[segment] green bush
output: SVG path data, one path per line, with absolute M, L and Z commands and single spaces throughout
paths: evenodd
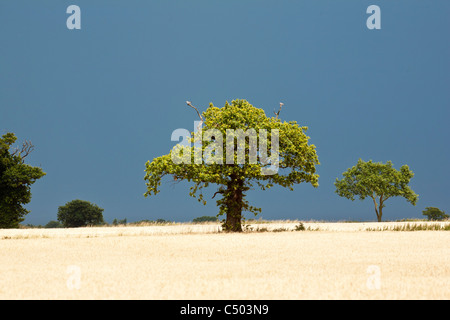
M 64 226 L 58 221 L 50 221 L 43 227 L 46 228 L 61 228 Z
M 81 227 L 91 225 L 99 225 L 104 223 L 103 217 L 103 213 L 104 209 L 98 206 L 87 201 L 77 199 L 70 202 L 58 208 L 58 212 L 57 219 L 61 222 L 64 227 Z
M 298 225 L 296 225 L 294 230 L 297 231 L 304 231 L 305 229 L 304 225 L 301 221 Z
M 116 219 L 116 218 L 112 221 L 112 225 L 116 226 L 117 225 L 125 225 L 127 224 L 127 220 L 126 218 L 119 220 L 121 219 Z
M 193 221 L 194 223 L 205 222 L 217 222 L 218 220 L 219 219 L 215 216 L 202 216 L 200 217 L 194 218 Z

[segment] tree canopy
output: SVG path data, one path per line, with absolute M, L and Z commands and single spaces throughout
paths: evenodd
M 265 190 L 277 185 L 293 190 L 293 185 L 306 182 L 315 187 L 319 186 L 315 166 L 319 164 L 315 146 L 308 144 L 309 137 L 305 134 L 307 127 L 301 126 L 295 121 L 283 122 L 278 117 L 282 106 L 275 117 L 267 117 L 263 109 L 254 107 L 247 100 L 234 100 L 231 104 L 226 102 L 223 108 L 216 107 L 211 103 L 205 112 L 201 113 L 188 102 L 198 113 L 202 127 L 196 132 L 190 132 L 183 146 L 177 145 L 167 154 L 146 162 L 145 177 L 147 188 L 146 196 L 155 195 L 160 192 L 161 179 L 168 174 L 176 181 L 186 180 L 194 184 L 190 189 L 190 195 L 197 198 L 201 203 L 206 204 L 202 189 L 212 185 L 217 188 L 213 198 L 218 194 L 222 197 L 215 202 L 219 207 L 218 216 L 227 215 L 222 225 L 226 231 L 242 231 L 241 225 L 242 211 L 248 211 L 258 215 L 261 209 L 250 205 L 245 198 L 247 190 L 255 186 Z
M 419 197 L 408 185 L 414 174 L 407 165 L 403 165 L 398 171 L 393 167 L 393 163 L 389 161 L 385 164 L 380 162 L 364 161 L 359 159 L 357 164 L 343 173 L 343 178 L 340 180 L 336 178 L 335 184 L 336 188 L 336 192 L 339 196 L 347 198 L 353 201 L 357 195 L 361 201 L 368 197 L 372 198 L 375 208 L 378 221 L 380 222 L 382 218 L 382 211 L 385 206 L 385 202 L 390 198 L 399 196 L 403 197 L 411 204 L 415 205 Z
M 426 207 L 424 211 L 422 211 L 423 215 L 427 217 L 428 220 L 435 221 L 439 221 L 444 220 L 449 218 L 449 215 L 447 214 L 443 211 L 438 208 L 434 207 Z
M 6 133 L 0 140 L 0 228 L 18 228 L 20 223 L 25 219 L 24 216 L 30 212 L 22 206 L 31 201 L 31 186 L 37 180 L 45 175 L 41 168 L 31 166 L 25 163 L 25 159 L 33 150 L 34 146 L 28 141 L 24 142 L 21 148 L 18 147 L 11 150 L 11 146 L 16 142 L 17 138 L 14 133 Z

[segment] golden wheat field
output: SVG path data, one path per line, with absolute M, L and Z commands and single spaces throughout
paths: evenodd
M 210 224 L 201 225 L 187 224 L 161 226 L 80 228 L 74 229 L 36 229 L 0 230 L 0 299 L 297 299 L 450 299 L 450 231 L 365 231 L 369 228 L 384 226 L 376 223 L 305 223 L 306 231 L 292 231 L 295 227 L 294 221 L 254 225 L 247 232 L 236 234 L 218 232 L 220 225 Z M 391 228 L 395 223 L 384 223 Z

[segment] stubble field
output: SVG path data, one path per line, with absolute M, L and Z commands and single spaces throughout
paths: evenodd
M 133 227 L 57 229 L 0 230 L 0 299 L 450 299 L 450 231 L 365 231 L 365 229 L 382 225 L 373 223 L 305 223 L 306 231 L 270 232 L 277 229 L 290 230 L 294 228 L 294 223 L 274 223 L 265 225 L 254 225 L 254 230 L 266 228 L 267 232 L 247 232 L 239 234 L 218 233 L 218 224 Z

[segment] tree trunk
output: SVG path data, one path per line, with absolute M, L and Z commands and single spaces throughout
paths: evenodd
M 230 175 L 230 181 L 227 186 L 226 195 L 226 203 L 227 209 L 226 220 L 223 226 L 225 231 L 234 232 L 242 232 L 241 220 L 242 218 L 243 196 L 243 187 L 244 183 L 242 179 L 237 179 L 237 175 Z
M 376 200 L 376 198 L 372 196 L 373 202 L 374 202 L 375 210 L 377 218 L 377 221 L 380 222 L 381 222 L 382 207 L 377 208 L 378 206 Z
M 382 217 L 383 201 L 383 193 L 380 197 L 379 205 L 379 209 L 378 222 L 381 222 Z

